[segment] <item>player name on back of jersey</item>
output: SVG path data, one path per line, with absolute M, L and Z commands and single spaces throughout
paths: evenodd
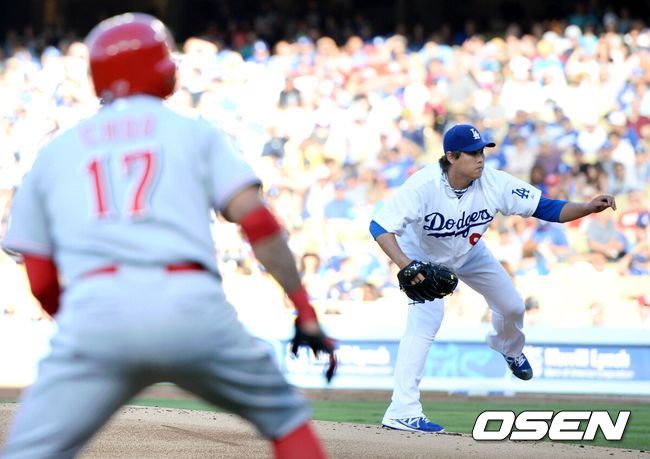
M 447 218 L 440 212 L 434 212 L 425 216 L 424 221 L 429 223 L 423 226 L 424 231 L 428 231 L 427 235 L 437 237 L 435 238 L 458 236 L 467 237 L 471 228 L 488 224 L 495 218 L 485 209 L 481 210 L 467 214 L 464 210 L 459 219 Z
M 151 137 L 155 130 L 156 120 L 154 116 L 148 114 L 140 117 L 130 116 L 123 116 L 102 120 L 90 120 L 82 124 L 79 131 L 81 140 L 85 146 L 92 147 L 103 144 L 124 141 L 132 141 L 138 139 Z

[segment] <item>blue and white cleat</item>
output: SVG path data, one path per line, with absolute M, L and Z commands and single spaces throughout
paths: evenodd
M 382 427 L 395 430 L 432 433 L 441 433 L 445 431 L 443 426 L 433 423 L 424 416 L 417 417 L 396 419 L 388 419 L 384 418 L 382 422 Z
M 533 371 L 531 366 L 527 359 L 522 352 L 518 357 L 510 357 L 503 355 L 510 369 L 515 376 L 520 379 L 524 380 L 528 380 L 532 379 L 533 375 Z

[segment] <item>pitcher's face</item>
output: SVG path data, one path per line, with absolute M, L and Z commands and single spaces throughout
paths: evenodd
M 473 180 L 481 177 L 484 167 L 485 156 L 484 155 L 484 149 L 482 148 L 478 150 L 470 152 L 462 152 L 458 158 L 450 160 L 452 163 L 451 167 L 456 175 L 461 176 L 469 180 Z

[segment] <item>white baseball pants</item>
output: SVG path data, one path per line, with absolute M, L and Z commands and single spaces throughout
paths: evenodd
M 525 306 L 509 275 L 484 244 L 480 243 L 472 249 L 471 257 L 456 271 L 460 279 L 473 289 L 483 295 L 491 309 L 493 329 L 486 337 L 488 345 L 497 352 L 510 356 L 517 356 L 522 352 L 525 342 L 525 336 L 522 330 Z M 392 401 L 385 414 L 385 419 L 398 419 L 422 416 L 423 412 L 420 397 L 419 385 L 423 375 L 426 359 L 434 339 L 440 327 L 444 314 L 444 301 L 439 299 L 434 301 L 410 305 L 408 315 L 406 329 L 399 345 L 395 367 L 395 380 Z
M 6 459 L 61 459 L 74 457 L 97 430 L 123 405 L 148 385 L 163 381 L 173 382 L 209 402 L 241 416 L 252 423 L 266 438 L 280 438 L 310 419 L 311 411 L 305 399 L 287 383 L 264 346 L 248 334 L 238 320 L 235 309 L 226 301 L 219 281 L 209 272 L 188 272 L 169 274 L 163 268 L 122 266 L 116 274 L 93 277 L 65 290 L 61 312 L 57 315 L 58 329 L 51 342 L 51 352 L 40 364 L 36 382 L 23 393 L 19 410 L 10 428 L 5 449 L 0 456 Z

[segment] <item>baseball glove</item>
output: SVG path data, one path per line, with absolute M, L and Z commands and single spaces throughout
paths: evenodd
M 397 275 L 400 288 L 410 299 L 417 303 L 422 303 L 426 301 L 431 301 L 451 294 L 458 284 L 458 277 L 450 270 L 444 266 L 439 264 L 427 263 L 415 260 L 410 263 L 399 271 Z M 419 274 L 423 274 L 424 280 L 418 283 L 412 284 L 412 280 Z

